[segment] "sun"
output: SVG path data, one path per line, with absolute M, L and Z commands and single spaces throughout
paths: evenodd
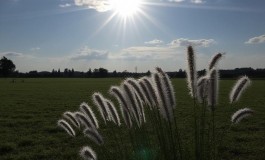
M 138 13 L 140 10 L 142 2 L 142 0 L 110 0 L 110 5 L 113 11 L 115 12 L 122 17 L 125 18 L 132 16 Z

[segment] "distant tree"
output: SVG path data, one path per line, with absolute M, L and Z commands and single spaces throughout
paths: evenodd
M 68 68 L 65 68 L 64 71 L 64 76 L 68 76 L 69 70 L 68 72 Z
M 90 67 L 89 70 L 87 72 L 87 76 L 90 77 L 92 76 L 92 71 Z
M 53 68 L 51 75 L 54 76 L 55 76 L 55 70 Z
M 39 77 L 39 74 L 37 70 L 32 70 L 34 71 L 29 71 L 28 75 L 30 76 L 28 77 Z
M 113 77 L 116 77 L 117 75 L 117 71 L 115 69 L 112 74 Z
M 104 68 L 100 68 L 98 69 L 94 69 L 93 74 L 95 77 L 107 77 L 108 75 L 108 70 Z
M 59 77 L 61 75 L 60 68 L 58 69 L 58 73 L 57 73 Z
M 150 70 L 148 70 L 146 74 L 148 75 L 146 76 L 150 76 L 151 74 Z
M 5 57 L 1 57 L 3 58 L 0 60 L 0 75 L 7 76 L 14 72 L 16 68 L 15 64 L 10 60 Z

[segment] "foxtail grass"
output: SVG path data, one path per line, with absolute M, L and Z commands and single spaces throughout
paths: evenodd
M 85 136 L 92 140 L 94 142 L 98 145 L 103 145 L 104 142 L 102 137 L 99 133 L 95 128 L 86 128 L 83 132 Z
M 64 120 L 62 119 L 58 121 L 58 126 L 62 128 L 71 136 L 76 136 L 75 132 L 72 128 L 68 121 L 78 129 L 83 129 L 83 134 L 103 149 L 99 157 L 106 159 L 112 155 L 116 159 L 147 159 L 182 160 L 186 159 L 203 160 L 211 160 L 222 159 L 217 155 L 220 155 L 218 148 L 223 143 L 217 143 L 218 138 L 222 139 L 231 127 L 250 115 L 253 115 L 254 111 L 248 108 L 240 109 L 232 115 L 230 127 L 224 129 L 220 137 L 216 136 L 218 133 L 215 114 L 222 103 L 218 104 L 219 86 L 219 76 L 217 64 L 222 59 L 223 54 L 219 53 L 214 56 L 207 67 L 207 73 L 199 78 L 197 78 L 196 61 L 195 54 L 192 46 L 188 46 L 187 51 L 187 81 L 189 93 L 193 102 L 193 137 L 192 144 L 182 143 L 183 139 L 181 135 L 185 134 L 178 127 L 180 121 L 177 121 L 176 112 L 178 107 L 174 87 L 169 76 L 158 66 L 150 76 L 145 76 L 138 79 L 131 78 L 127 78 L 118 86 L 111 86 L 109 90 L 109 94 L 113 99 L 103 96 L 100 92 L 95 92 L 92 96 L 93 102 L 97 109 L 98 114 L 86 103 L 82 103 L 79 107 L 80 111 L 72 112 L 67 111 L 63 115 Z M 249 77 L 245 76 L 239 79 L 230 92 L 230 103 L 234 103 L 238 101 L 243 91 L 249 86 L 250 82 Z M 90 147 L 86 146 L 81 149 L 80 156 L 84 159 L 97 159 L 96 153 Z M 105 146 L 108 142 L 108 138 L 114 138 L 116 143 L 111 149 Z M 104 122 L 104 127 L 100 127 L 96 115 L 101 116 Z M 100 134 L 103 129 L 112 133 L 108 137 L 104 137 Z M 126 130 L 126 140 L 118 134 Z M 145 149 L 153 151 L 148 159 Z M 155 134 L 155 137 L 151 137 L 149 133 Z M 138 155 L 144 150 L 144 155 Z M 150 123 L 148 129 L 146 124 Z
M 70 136 L 74 137 L 75 136 L 75 132 L 72 128 L 68 122 L 62 119 L 58 121 L 57 124 L 57 125 L 65 130 Z
M 243 119 L 249 116 L 253 115 L 254 111 L 248 108 L 242 108 L 244 109 L 240 109 L 234 113 L 231 117 L 231 121 L 233 124 L 237 124 Z
M 93 149 L 92 148 L 88 146 L 84 146 L 80 151 L 80 156 L 85 160 L 97 160 L 97 156 Z
M 92 109 L 91 110 L 91 106 L 90 108 L 87 103 L 84 102 L 80 104 L 80 110 L 85 114 L 87 115 L 85 116 L 88 116 L 96 128 L 100 128 L 99 127 L 98 121 Z
M 187 51 L 187 73 L 186 71 L 187 77 L 188 89 L 189 89 L 191 97 L 196 97 L 196 92 L 197 78 L 196 63 L 195 54 L 194 50 L 192 46 L 188 46 Z
M 209 64 L 208 69 L 209 71 L 215 67 L 216 67 L 216 66 L 221 59 L 224 55 L 224 53 L 218 53 L 214 55 L 211 60 Z
M 75 127 L 79 128 L 80 126 L 80 124 L 75 116 L 75 114 L 71 112 L 67 111 L 63 113 L 63 117 L 72 123 Z
M 97 92 L 93 94 L 92 97 L 95 105 L 97 106 L 98 110 L 99 111 L 101 116 L 105 123 L 106 125 L 106 121 L 110 120 L 109 114 L 109 110 L 107 105 L 102 94 L 98 92 Z
M 233 87 L 230 93 L 229 99 L 230 97 L 230 103 L 234 103 L 234 102 L 238 101 L 244 91 L 251 83 L 250 79 L 246 76 L 244 76 L 238 79 L 238 80 Z

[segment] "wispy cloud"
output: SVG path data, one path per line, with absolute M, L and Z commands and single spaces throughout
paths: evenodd
M 200 4 L 205 3 L 207 1 L 201 0 L 191 0 L 191 3 Z
M 175 56 L 176 56 L 177 52 L 176 53 L 176 48 L 174 48 L 166 46 L 134 46 L 136 47 L 132 47 L 126 48 L 121 50 L 119 54 L 111 58 L 115 59 L 134 60 L 148 60 L 169 59 Z
M 73 0 L 75 1 L 75 5 L 79 6 L 83 6 L 93 9 L 97 10 L 99 12 L 104 12 L 108 10 L 110 10 L 110 6 L 108 0 Z
M 67 3 L 63 4 L 59 4 L 59 7 L 64 8 L 72 6 L 70 3 Z
M 32 51 L 36 51 L 40 50 L 40 47 L 34 47 L 30 49 Z
M 190 2 L 196 4 L 202 4 L 206 2 L 205 0 L 167 0 L 170 2 L 177 2 L 175 3 L 184 2 Z
M 21 57 L 24 55 L 22 53 L 14 52 L 4 52 L 0 53 L 1 56 L 12 57 Z
M 155 39 L 150 41 L 145 42 L 145 44 L 153 45 L 157 45 L 165 43 L 161 40 Z
M 184 0 L 167 0 L 170 2 L 182 2 L 186 0 Z
M 82 48 L 79 52 L 79 53 L 76 54 L 72 56 L 70 56 L 71 61 L 72 60 L 98 60 L 107 59 L 109 54 L 109 52 L 107 51 L 101 50 L 97 50 L 91 49 L 87 47 Z
M 265 34 L 263 35 L 262 35 L 255 37 L 251 38 L 247 41 L 244 43 L 249 44 L 254 44 L 265 43 Z
M 194 40 L 182 38 L 178 38 L 180 39 L 173 40 L 169 45 L 179 47 L 185 47 L 189 45 L 200 47 L 209 47 L 211 45 L 216 43 L 217 42 L 213 39 L 200 39 Z

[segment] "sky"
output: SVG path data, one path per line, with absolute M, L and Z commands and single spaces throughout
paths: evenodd
M 12 60 L 20 72 L 28 72 L 34 70 L 42 71 L 63 70 L 67 68 L 85 72 L 91 69 L 102 67 L 108 69 L 110 73 L 115 70 L 120 71 L 143 72 L 152 71 L 158 66 L 167 71 L 176 71 L 186 68 L 186 49 L 188 45 L 192 45 L 196 53 L 198 70 L 206 68 L 213 55 L 220 52 L 226 54 L 218 66 L 222 69 L 231 69 L 243 67 L 265 68 L 265 0 L 138 0 L 139 4 L 135 7 L 130 0 L 13 0 L 0 0 L 0 57 L 4 56 Z

